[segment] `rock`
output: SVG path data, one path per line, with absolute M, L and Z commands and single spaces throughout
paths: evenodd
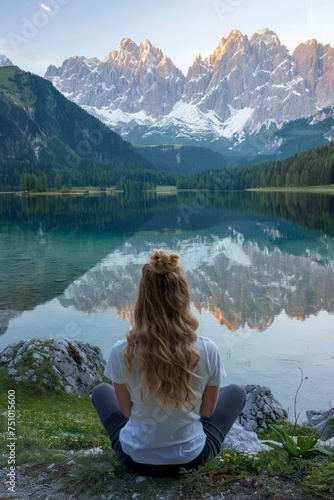
M 325 441 L 319 440 L 317 444 L 317 445 L 321 446 L 325 446 L 330 448 L 334 448 L 334 437 L 332 438 L 331 438 Z
M 276 399 L 272 394 L 270 388 L 257 385 L 246 385 L 244 387 L 247 393 L 247 398 L 246 403 L 239 417 L 239 423 L 248 431 L 255 431 L 260 432 L 266 428 L 268 424 L 275 423 L 288 418 L 288 413 Z
M 69 393 L 83 394 L 91 391 L 94 386 L 103 380 L 104 362 L 100 349 L 85 342 L 76 342 L 67 339 L 57 340 L 49 339 L 47 340 L 27 340 L 18 342 L 6 348 L 0 355 L 0 366 L 7 366 L 9 376 L 22 383 L 35 384 L 47 391 L 62 390 Z
M 147 480 L 147 477 L 145 476 L 137 476 L 136 481 L 137 485 L 139 483 L 145 482 L 143 481 Z
M 258 424 L 254 420 L 250 420 L 246 422 L 244 426 L 244 429 L 248 431 L 254 431 L 258 428 Z
M 81 456 L 92 456 L 97 455 L 103 453 L 103 450 L 97 447 L 93 448 L 83 450 L 80 450 L 74 454 Z
M 259 439 L 256 433 L 252 431 L 247 431 L 239 422 L 235 422 L 231 429 L 224 440 L 223 447 L 229 449 L 233 449 L 250 453 L 257 453 L 257 452 L 270 449 L 267 445 L 263 444 Z
M 328 422 L 331 418 L 334 419 L 334 408 L 327 410 L 310 410 L 306 411 L 307 425 L 313 429 L 319 436 L 325 440 L 327 440 L 334 437 L 334 427 L 330 426 Z

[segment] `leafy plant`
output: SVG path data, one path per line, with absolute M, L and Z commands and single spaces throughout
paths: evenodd
M 286 452 L 290 458 L 298 458 L 309 459 L 320 454 L 331 456 L 334 456 L 334 453 L 321 446 L 316 446 L 319 438 L 316 436 L 304 436 L 299 434 L 295 440 L 280 426 L 276 424 L 271 424 L 268 426 L 273 432 L 278 442 L 264 441 L 265 444 L 277 450 Z

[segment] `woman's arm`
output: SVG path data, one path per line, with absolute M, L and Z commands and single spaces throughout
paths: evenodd
M 121 384 L 113 383 L 114 388 L 117 400 L 121 410 L 125 417 L 129 418 L 131 415 L 131 410 L 132 404 L 129 391 L 128 390 L 125 384 Z
M 207 385 L 204 390 L 202 396 L 202 403 L 200 409 L 200 413 L 201 417 L 210 417 L 213 413 L 216 407 L 216 406 L 218 399 L 219 389 L 220 389 L 219 385 L 215 386 L 211 386 Z

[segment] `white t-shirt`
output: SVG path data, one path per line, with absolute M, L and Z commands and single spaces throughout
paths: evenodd
M 193 377 L 193 387 L 199 398 L 196 408 L 190 412 L 182 405 L 175 409 L 171 404 L 164 404 L 159 398 L 153 399 L 143 391 L 142 401 L 140 391 L 139 378 L 136 374 L 139 370 L 139 360 L 134 361 L 134 371 L 126 380 L 125 375 L 126 371 L 122 352 L 127 342 L 126 340 L 118 341 L 112 348 L 104 374 L 112 381 L 119 384 L 128 383 L 132 404 L 131 415 L 126 425 L 120 430 L 120 440 L 123 451 L 131 457 L 135 462 L 155 465 L 187 463 L 195 459 L 203 449 L 206 438 L 200 419 L 201 398 L 206 385 L 219 385 L 226 376 L 225 370 L 216 344 L 209 339 L 199 336 L 192 347 L 199 353 L 201 358 L 198 365 L 197 373 L 199 377 Z

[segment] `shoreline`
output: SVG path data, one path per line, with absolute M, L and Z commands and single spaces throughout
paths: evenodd
M 0 191 L 0 195 L 13 195 L 25 198 L 33 196 L 93 196 L 106 194 L 107 195 L 124 192 L 124 190 L 118 190 L 114 188 L 108 188 L 105 190 L 101 191 L 99 187 L 90 187 L 86 188 L 78 188 L 78 190 L 65 192 L 57 191 L 35 192 L 31 192 L 27 194 L 22 194 L 22 191 Z M 333 185 L 298 187 L 276 187 L 250 188 L 242 190 L 220 190 L 217 192 L 243 192 L 272 193 L 276 192 L 293 193 L 325 194 L 330 195 L 334 195 L 334 183 Z M 159 194 L 176 194 L 179 192 L 212 192 L 211 190 L 205 189 L 189 188 L 191 189 L 177 189 L 176 186 L 171 186 L 164 189 L 155 189 L 141 190 L 141 192 L 147 192 Z
M 299 193 L 322 194 L 327 194 L 334 195 L 334 185 L 328 185 L 324 186 L 318 186 L 296 187 L 280 187 L 282 188 L 277 187 L 255 188 L 250 188 L 244 191 L 251 192 L 276 192 Z

